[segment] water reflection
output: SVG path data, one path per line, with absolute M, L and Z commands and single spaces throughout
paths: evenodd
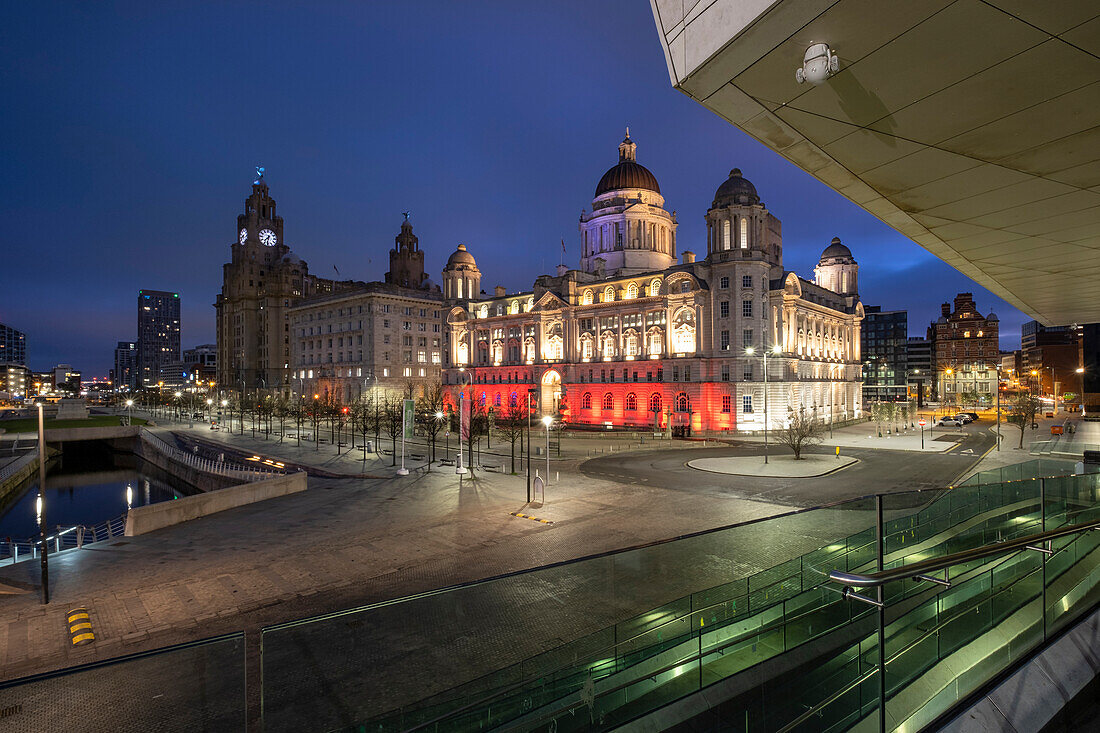
M 25 539 L 39 535 L 38 525 L 44 499 L 48 532 L 52 532 L 59 526 L 66 527 L 78 524 L 91 525 L 121 516 L 130 508 L 171 500 L 196 493 L 194 489 L 162 470 L 131 455 L 122 455 L 94 461 L 65 459 L 51 467 L 47 476 L 44 497 L 39 493 L 37 474 L 27 482 L 15 499 L 0 509 L 0 538 Z

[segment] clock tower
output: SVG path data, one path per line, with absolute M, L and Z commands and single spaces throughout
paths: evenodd
M 276 202 L 270 195 L 262 170 L 257 169 L 258 177 L 253 183 L 251 194 L 245 201 L 244 211 L 237 218 L 237 226 L 231 248 L 231 261 L 223 265 L 223 286 L 215 304 L 217 315 L 217 386 L 219 390 L 253 393 L 260 391 L 286 391 L 289 387 L 290 346 L 286 310 L 311 290 L 307 263 L 298 258 L 283 241 L 283 218 L 276 213 Z

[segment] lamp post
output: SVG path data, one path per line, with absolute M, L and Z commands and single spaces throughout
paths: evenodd
M 128 413 L 128 425 L 132 423 L 132 413 L 133 399 L 127 399 L 125 403 L 127 407 Z
M 997 365 L 997 375 L 995 387 L 996 389 L 996 424 L 997 442 L 996 446 L 998 453 L 1001 449 L 1001 431 L 1000 427 L 1001 417 L 1001 399 L 1000 395 L 1001 391 L 1000 378 L 1001 365 Z
M 213 407 L 214 401 L 211 397 L 206 399 L 208 418 L 210 415 L 208 414 L 213 412 Z
M 549 450 L 549 437 L 550 427 L 553 421 L 552 415 L 544 415 L 542 419 L 546 432 L 546 469 L 547 473 L 546 477 L 545 484 L 549 484 L 550 465 Z
M 780 345 L 776 344 L 770 350 L 765 348 L 762 352 L 763 362 L 764 403 L 764 427 L 765 449 L 765 464 L 769 464 L 768 425 L 769 420 L 768 403 L 768 391 L 767 387 L 768 381 L 767 358 L 769 351 L 774 355 L 780 355 L 782 352 Z M 745 348 L 745 353 L 751 356 L 755 353 L 755 348 L 750 346 Z
M 462 463 L 462 428 L 465 406 L 465 386 L 472 386 L 472 375 L 466 372 L 465 367 L 460 367 L 459 382 L 460 389 L 459 398 L 459 412 L 458 421 L 459 427 L 458 450 L 456 473 L 460 475 L 465 474 L 467 470 Z M 471 399 L 469 418 L 467 422 L 467 441 L 470 448 L 470 463 L 472 468 L 473 462 L 472 444 L 473 424 L 473 412 L 472 408 L 473 390 L 471 389 L 470 399 Z
M 1079 367 L 1074 371 L 1079 375 L 1080 385 L 1081 416 L 1083 419 L 1085 416 L 1085 397 L 1083 383 L 1083 376 L 1085 371 L 1083 367 Z
M 226 408 L 229 402 L 225 399 L 221 399 L 220 405 L 223 411 L 227 411 Z M 230 420 L 229 428 L 231 433 L 231 415 Z M 221 415 L 219 412 L 219 419 Z M 220 418 L 219 421 L 220 423 Z
M 38 420 L 39 483 L 39 491 L 36 503 L 36 512 L 39 525 L 41 544 L 41 579 L 43 590 L 43 604 L 49 604 L 48 561 L 48 546 L 46 530 L 45 498 L 46 482 L 46 444 L 44 434 L 44 406 L 42 402 L 37 402 Z
M 527 502 L 530 503 L 532 499 L 531 447 L 531 441 L 530 436 L 531 426 L 532 404 L 536 390 L 533 388 L 528 388 L 527 393 L 527 415 L 528 419 L 526 439 L 527 446 L 526 459 L 527 491 Z
M 1053 407 L 1053 412 L 1057 414 L 1057 404 L 1056 379 L 1055 368 L 1052 366 L 1046 366 L 1042 368 L 1050 369 L 1052 376 L 1051 391 Z

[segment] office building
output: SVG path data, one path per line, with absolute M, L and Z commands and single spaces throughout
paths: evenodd
M 152 387 L 158 384 L 161 366 L 180 359 L 180 299 L 178 293 L 155 290 L 140 290 L 138 296 L 137 374 L 135 382 L 140 387 Z

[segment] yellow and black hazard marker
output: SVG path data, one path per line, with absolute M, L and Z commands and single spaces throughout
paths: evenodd
M 74 609 L 68 613 L 68 625 L 71 638 L 71 642 L 73 646 L 80 646 L 94 642 L 95 638 L 87 609 L 82 607 Z
M 516 512 L 512 512 L 511 515 L 516 517 L 529 519 L 535 521 L 545 524 L 553 524 L 554 522 L 550 520 L 543 519 L 530 515 L 522 513 Z

